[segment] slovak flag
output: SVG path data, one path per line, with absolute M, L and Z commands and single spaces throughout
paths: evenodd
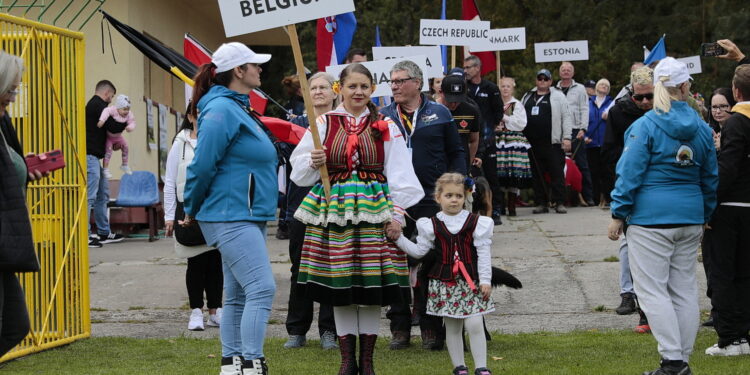
M 327 66 L 342 64 L 351 45 L 357 25 L 357 22 L 353 12 L 318 19 L 317 24 L 317 62 L 319 71 L 324 71 Z

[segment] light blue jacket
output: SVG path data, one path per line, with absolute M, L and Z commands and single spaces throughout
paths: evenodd
M 641 225 L 682 224 L 703 224 L 708 222 L 716 206 L 716 193 L 718 185 L 718 172 L 716 155 L 711 130 L 685 101 L 673 101 L 670 112 L 657 114 L 654 110 L 648 112 L 629 127 L 625 134 L 625 148 L 616 168 L 617 180 L 612 195 L 611 210 L 613 217 L 624 219 L 628 224 Z
M 215 85 L 199 100 L 198 137 L 194 160 L 188 167 L 184 202 L 185 212 L 200 221 L 215 222 L 256 221 L 274 221 L 278 198 L 277 175 L 277 152 L 271 141 L 255 120 L 245 112 L 241 105 L 248 102 L 248 96 L 238 93 L 220 85 Z

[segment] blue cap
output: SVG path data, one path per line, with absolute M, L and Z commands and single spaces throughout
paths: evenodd
M 543 75 L 550 79 L 552 78 L 552 75 L 550 71 L 546 69 L 542 69 L 538 71 L 536 75 L 537 77 L 541 75 Z

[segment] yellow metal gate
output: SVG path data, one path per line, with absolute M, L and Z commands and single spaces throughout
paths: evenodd
M 31 332 L 22 343 L 0 359 L 4 361 L 48 348 L 65 344 L 90 335 L 88 258 L 87 238 L 86 159 L 85 139 L 84 46 L 83 34 L 0 13 L 0 49 L 24 59 L 25 67 L 20 95 L 8 110 L 25 151 L 39 153 L 56 149 L 62 150 L 67 164 L 66 168 L 53 172 L 49 177 L 30 184 L 27 192 L 35 244 L 42 272 L 19 275 L 25 294 L 31 321 Z

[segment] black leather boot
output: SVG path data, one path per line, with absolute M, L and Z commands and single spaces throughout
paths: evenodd
M 338 375 L 358 375 L 358 369 L 356 359 L 356 336 L 352 334 L 343 336 L 339 336 L 339 345 L 341 356 L 341 366 Z
M 376 342 L 377 338 L 377 335 L 359 334 L 360 348 L 360 354 L 359 358 L 360 370 L 359 375 L 376 375 L 374 369 L 374 363 L 373 356 Z

